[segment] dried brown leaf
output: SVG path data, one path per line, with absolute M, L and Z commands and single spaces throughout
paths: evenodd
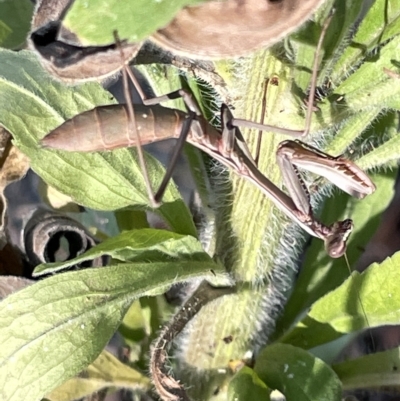
M 171 23 L 165 28 L 152 35 L 150 39 L 160 46 L 177 54 L 188 57 L 206 59 L 218 59 L 241 56 L 262 48 L 270 46 L 298 28 L 307 20 L 324 0 L 285 0 L 275 1 L 269 0 L 265 1 L 255 0 L 229 0 L 224 2 L 216 1 L 210 1 L 197 6 L 183 8 Z
M 114 44 L 108 46 L 98 47 L 82 47 L 75 41 L 73 37 L 69 37 L 67 42 L 58 39 L 61 27 L 61 18 L 70 0 L 61 0 L 57 1 L 49 0 L 42 0 L 36 7 L 32 22 L 31 33 L 28 39 L 28 43 L 30 48 L 37 53 L 40 60 L 49 73 L 58 79 L 63 81 L 72 83 L 106 78 L 121 69 L 121 65 L 120 48 Z M 138 43 L 130 44 L 124 42 L 121 44 L 125 61 L 132 59 L 138 52 L 142 44 Z M 65 31 L 63 36 L 68 36 Z

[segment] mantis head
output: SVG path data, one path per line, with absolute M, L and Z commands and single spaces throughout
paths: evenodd
M 330 257 L 334 258 L 338 258 L 342 256 L 346 251 L 347 246 L 346 242 L 353 229 L 353 221 L 350 219 L 346 219 L 346 220 L 333 223 L 330 227 L 330 234 L 324 238 L 325 248 Z

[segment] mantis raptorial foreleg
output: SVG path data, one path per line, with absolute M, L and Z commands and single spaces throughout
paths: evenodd
M 324 225 L 314 218 L 311 207 L 308 189 L 298 172 L 296 164 L 311 171 L 319 173 L 329 179 L 339 182 L 339 187 L 356 197 L 361 198 L 374 191 L 375 187 L 369 177 L 353 163 L 341 157 L 335 158 L 297 141 L 286 141 L 281 143 L 277 152 L 278 162 L 281 168 L 284 180 L 291 197 L 288 196 L 267 179 L 258 169 L 239 130 L 231 124 L 233 117 L 229 109 L 225 105 L 222 109 L 222 136 L 226 153 L 231 155 L 234 159 L 235 143 L 243 153 L 241 162 L 238 166 L 242 176 L 255 184 L 274 202 L 276 206 L 313 236 L 324 240 L 327 253 L 332 257 L 341 257 L 346 250 L 346 242 L 352 230 L 353 226 L 351 219 L 336 222 L 329 226 Z

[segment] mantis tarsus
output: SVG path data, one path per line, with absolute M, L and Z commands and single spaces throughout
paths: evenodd
M 161 200 L 172 173 L 176 159 L 186 141 L 207 153 L 242 177 L 251 182 L 270 198 L 278 208 L 310 234 L 324 241 L 327 253 L 334 258 L 342 256 L 346 250 L 346 241 L 352 230 L 352 220 L 339 221 L 327 226 L 317 220 L 313 215 L 310 203 L 309 193 L 303 179 L 299 176 L 297 167 L 301 167 L 323 176 L 351 195 L 360 198 L 374 192 L 375 187 L 369 177 L 352 162 L 342 157 L 332 157 L 299 141 L 284 141 L 280 145 L 276 154 L 290 197 L 275 185 L 259 171 L 238 127 L 243 126 L 262 130 L 279 132 L 300 138 L 308 133 L 311 118 L 312 106 L 308 107 L 305 131 L 298 131 L 279 128 L 234 118 L 229 108 L 225 104 L 221 108 L 221 132 L 213 127 L 202 115 L 196 102 L 189 93 L 181 89 L 162 96 L 146 99 L 130 69 L 125 66 L 123 71 L 127 71 L 142 97 L 144 105 L 135 105 L 134 111 L 131 104 L 102 106 L 78 115 L 64 123 L 42 139 L 41 145 L 50 148 L 81 152 L 110 150 L 121 147 L 138 146 L 163 140 L 169 138 L 179 138 L 176 148 L 164 178 L 156 194 L 150 198 L 156 203 Z M 185 113 L 179 110 L 161 107 L 158 103 L 182 97 L 189 111 Z M 327 25 L 326 23 L 317 47 L 309 99 L 310 106 L 314 97 L 318 55 Z

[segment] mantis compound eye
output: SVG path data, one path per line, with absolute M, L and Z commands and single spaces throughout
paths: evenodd
M 347 246 L 346 242 L 353 229 L 353 222 L 350 218 L 345 220 L 336 222 L 330 227 L 332 234 L 326 237 L 325 242 L 325 246 L 326 250 L 330 257 L 334 258 L 338 258 L 342 256 L 346 251 Z

